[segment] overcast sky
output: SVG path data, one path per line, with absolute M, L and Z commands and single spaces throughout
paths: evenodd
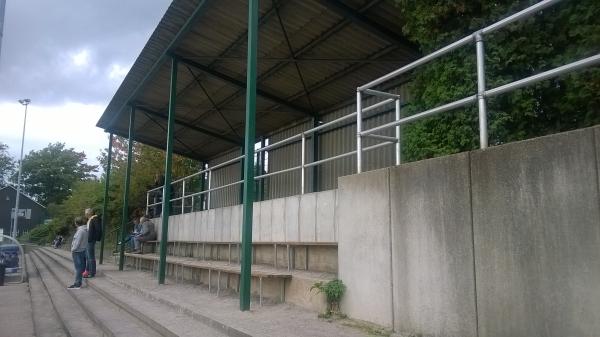
M 169 5 L 171 0 L 7 0 L 2 47 L 0 54 L 0 141 L 9 145 L 11 154 L 15 157 L 19 155 L 24 109 L 16 100 L 29 97 L 33 102 L 29 105 L 24 152 L 44 148 L 48 143 L 63 142 L 79 151 L 85 151 L 89 163 L 97 164 L 96 158 L 102 148 L 107 146 L 108 136 L 100 129 L 94 126 Z

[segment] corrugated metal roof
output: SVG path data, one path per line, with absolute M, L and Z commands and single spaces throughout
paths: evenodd
M 210 159 L 225 151 L 239 146 L 244 133 L 246 45 L 247 33 L 247 1 L 233 0 L 174 0 L 96 125 L 126 137 L 131 103 L 141 108 L 136 115 L 135 140 L 161 148 L 165 147 L 167 110 L 169 97 L 170 69 L 169 55 L 179 57 L 175 152 L 195 159 Z M 401 20 L 393 2 L 381 0 L 350 0 L 279 1 L 261 1 L 259 25 L 259 65 L 257 112 L 257 137 L 323 112 L 352 97 L 357 86 L 410 62 L 417 56 L 415 49 L 401 35 Z

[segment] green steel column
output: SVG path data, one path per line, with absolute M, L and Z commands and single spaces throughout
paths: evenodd
M 125 244 L 123 244 L 125 239 L 126 229 L 129 217 L 128 210 L 129 205 L 128 204 L 130 182 L 130 178 L 132 161 L 132 154 L 134 139 L 133 140 L 134 134 L 135 112 L 136 109 L 135 106 L 131 106 L 129 124 L 128 152 L 124 191 L 121 227 L 120 240 L 119 240 L 122 244 L 120 245 L 119 262 L 119 270 L 122 271 L 124 264 L 124 250 Z
M 105 172 L 106 175 L 105 180 L 104 197 L 102 213 L 102 223 L 101 242 L 99 260 L 99 264 L 103 264 L 103 260 L 105 241 L 105 235 L 108 215 L 107 217 L 108 192 L 110 184 L 110 178 L 112 155 L 112 145 L 113 135 L 111 132 L 109 135 L 109 142 L 107 158 L 107 166 Z
M 166 156 L 165 165 L 164 182 L 162 202 L 162 220 L 160 246 L 159 270 L 158 281 L 159 284 L 165 284 L 166 256 L 168 236 L 168 224 L 170 212 L 171 180 L 172 161 L 174 130 L 174 126 L 176 102 L 177 88 L 177 72 L 178 60 L 172 57 L 169 106 L 168 119 Z
M 258 25 L 258 16 L 259 0 L 249 0 L 248 29 L 247 81 L 246 98 L 245 152 L 244 183 L 242 242 L 242 255 L 240 281 L 240 311 L 246 311 L 250 309 L 251 274 L 252 231 L 254 184 L 254 167 L 253 162 L 255 135 L 256 95 L 257 61 Z
M 312 161 L 319 161 L 319 136 L 317 131 L 312 134 Z M 319 167 L 320 166 L 316 165 L 312 167 L 312 192 L 318 192 L 319 181 L 318 178 Z M 313 118 L 313 127 L 316 127 L 321 124 L 317 118 Z

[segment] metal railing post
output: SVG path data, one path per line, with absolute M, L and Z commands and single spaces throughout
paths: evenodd
M 395 164 L 400 166 L 401 162 L 401 127 L 402 126 L 398 125 L 395 128 L 395 136 L 397 140 L 395 146 Z M 396 99 L 395 102 L 395 120 L 398 121 L 401 119 L 401 110 L 400 112 L 401 106 L 400 99 Z
M 205 184 L 208 174 L 205 172 L 200 175 L 201 180 L 200 189 L 202 191 L 206 190 L 205 189 Z M 200 211 L 206 210 L 205 209 L 205 194 L 200 194 Z M 202 164 L 202 170 L 205 170 L 207 167 L 207 165 L 204 161 Z
M 186 182 L 184 179 L 182 182 L 182 196 L 181 203 L 182 201 L 181 210 L 181 214 L 184 214 L 185 208 L 185 198 Z
M 362 130 L 362 94 L 360 90 L 357 90 L 356 99 L 357 100 L 356 105 L 356 110 L 357 114 L 356 118 L 357 128 L 356 150 L 357 168 L 357 173 L 362 173 L 362 138 L 361 134 Z
M 477 84 L 478 92 L 477 92 L 479 116 L 479 128 L 480 148 L 484 149 L 488 147 L 487 113 L 485 93 L 486 88 L 485 79 L 485 60 L 483 36 L 480 30 L 479 32 L 475 33 L 477 66 Z
M 306 136 L 303 132 L 301 140 L 301 190 L 301 194 L 305 194 L 305 174 L 306 148 Z
M 260 168 L 259 175 L 262 175 L 266 173 L 265 168 L 266 151 L 261 151 L 257 154 L 260 156 L 259 167 Z M 258 183 L 258 196 L 260 201 L 264 201 L 265 199 L 265 179 L 260 179 Z M 265 147 L 266 143 L 266 142 L 265 138 L 262 138 L 261 143 L 261 148 Z
M 211 185 L 212 170 L 209 170 L 208 173 L 208 188 L 209 192 L 205 193 L 207 194 L 207 206 L 206 208 L 207 210 L 210 209 L 211 203 L 211 193 L 210 191 L 212 186 Z
M 146 209 L 145 214 L 148 215 L 149 213 L 150 196 L 150 191 L 147 192 L 146 201 Z

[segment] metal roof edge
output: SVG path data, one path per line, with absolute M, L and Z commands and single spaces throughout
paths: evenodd
M 146 54 L 145 51 L 152 38 L 160 34 L 160 30 L 168 23 L 167 19 L 168 14 L 178 15 L 175 13 L 177 10 L 175 4 L 178 0 L 174 0 L 169 7 L 158 25 L 144 47 L 120 86 L 115 93 L 109 104 L 96 124 L 97 127 L 107 130 L 111 127 L 114 122 L 120 115 L 124 107 L 137 95 L 148 79 L 152 77 L 176 43 L 177 44 L 184 34 L 190 30 L 192 25 L 198 17 L 208 0 L 200 0 L 192 14 L 188 18 L 171 41 L 151 67 L 149 71 L 142 71 L 146 74 L 140 82 L 138 82 L 135 88 L 125 101 L 112 115 L 108 121 L 103 120 L 108 117 L 112 110 L 111 105 L 120 91 L 124 90 L 123 85 L 129 78 L 135 74 L 137 70 L 134 70 L 136 64 L 142 55 Z

